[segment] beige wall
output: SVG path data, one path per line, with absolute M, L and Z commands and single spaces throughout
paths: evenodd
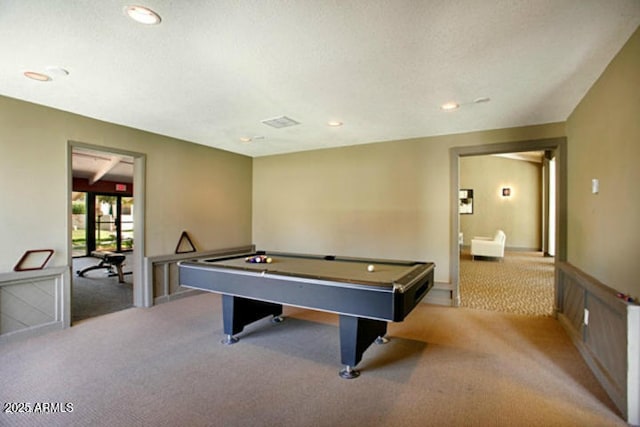
M 449 198 L 450 188 L 449 151 L 451 147 L 548 138 L 564 136 L 564 124 L 555 124 L 380 143 L 265 157 L 254 159 L 253 191 L 253 238 L 257 248 L 312 253 L 435 261 L 436 265 L 436 281 L 449 283 L 449 253 L 451 216 Z
M 493 156 L 472 156 L 461 158 L 459 163 L 460 177 L 460 188 L 474 189 L 474 213 L 469 215 L 460 215 L 460 231 L 464 233 L 464 245 L 470 245 L 473 236 L 492 236 L 497 229 L 502 229 L 507 236 L 506 247 L 540 250 L 542 245 L 541 233 L 542 213 L 542 164 Z M 512 192 L 510 198 L 502 197 L 501 192 L 502 187 L 510 187 Z
M 564 123 L 380 143 L 259 158 L 252 159 L 1 97 L 0 101 L 0 272 L 11 270 L 25 249 L 52 248 L 58 252 L 50 265 L 67 264 L 68 217 L 67 144 L 71 140 L 147 154 L 147 256 L 172 253 L 182 230 L 189 230 L 200 250 L 253 243 L 260 247 L 275 250 L 429 260 L 437 262 L 436 281 L 449 282 L 449 148 L 454 147 L 565 136 Z M 568 261 L 619 291 L 640 294 L 635 261 L 640 258 L 640 222 L 638 218 L 640 194 L 640 171 L 636 164 L 640 156 L 640 78 L 640 37 L 637 31 L 569 118 L 565 127 L 569 142 L 568 165 Z M 601 179 L 601 193 L 590 195 L 591 178 Z
M 568 149 L 568 261 L 614 289 L 640 297 L 640 284 L 638 264 L 640 257 L 640 126 L 640 31 L 638 29 L 576 108 L 567 121 Z M 591 194 L 591 181 L 594 177 L 600 180 L 600 191 L 598 195 Z
M 68 224 L 68 140 L 146 154 L 146 256 L 169 254 L 173 253 L 182 231 L 187 229 L 198 249 L 204 250 L 251 244 L 251 191 L 252 159 L 238 155 L 91 119 L 7 98 L 0 98 L 0 272 L 10 272 L 24 251 L 29 249 L 50 248 L 56 251 L 55 257 L 49 262 L 49 266 L 68 265 Z

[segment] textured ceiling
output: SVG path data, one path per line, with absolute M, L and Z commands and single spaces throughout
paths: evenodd
M 4 0 L 0 2 L 0 94 L 95 118 L 252 156 L 444 134 L 564 121 L 640 23 L 640 0 L 478 0 L 458 1 L 346 0 L 342 1 L 208 0 L 135 0 L 155 10 L 162 18 L 161 25 L 143 26 L 132 21 L 122 12 L 128 2 L 101 0 Z M 22 75 L 27 70 L 45 72 L 48 66 L 62 67 L 70 73 L 47 82 L 31 81 Z M 260 122 L 283 114 L 301 123 L 296 126 L 276 130 Z M 442 112 L 440 104 L 455 100 L 463 106 L 455 112 Z M 326 125 L 330 119 L 345 123 L 336 129 Z M 491 102 L 473 103 L 479 97 L 489 97 Z M 241 142 L 242 137 L 257 137 L 251 142 Z

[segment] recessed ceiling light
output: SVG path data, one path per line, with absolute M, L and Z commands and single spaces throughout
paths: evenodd
M 245 142 L 246 143 L 265 139 L 265 137 L 260 135 L 255 135 L 257 136 L 249 137 L 247 136 L 239 138 L 241 142 Z
M 327 122 L 328 126 L 335 127 L 339 127 L 343 125 L 343 122 L 335 120 L 334 120 Z
M 64 77 L 69 75 L 69 71 L 63 68 L 56 66 L 49 66 L 45 68 L 47 72 L 51 75 L 58 77 Z
M 64 77 L 69 75 L 69 71 L 61 67 L 58 67 L 54 65 L 49 66 L 44 69 L 47 70 L 51 75 L 60 77 Z
M 160 16 L 155 12 L 147 7 L 136 5 L 133 5 L 125 7 L 125 13 L 132 19 L 139 23 L 147 25 L 152 25 L 159 24 L 161 20 Z
M 441 109 L 445 111 L 452 111 L 458 109 L 460 105 L 458 103 L 454 102 L 448 102 L 442 105 L 441 104 Z
M 27 71 L 22 74 L 26 77 L 33 80 L 45 82 L 51 80 L 51 77 L 45 74 L 31 71 Z

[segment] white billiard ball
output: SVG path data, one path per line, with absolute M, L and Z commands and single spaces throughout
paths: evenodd
M 367 269 L 369 272 L 373 272 L 375 270 L 375 266 L 373 265 L 368 265 Z

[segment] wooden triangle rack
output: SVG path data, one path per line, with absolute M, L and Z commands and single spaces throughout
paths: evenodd
M 175 254 L 180 254 L 185 253 L 196 252 L 196 249 L 187 232 L 183 231 L 177 245 L 175 250 Z

